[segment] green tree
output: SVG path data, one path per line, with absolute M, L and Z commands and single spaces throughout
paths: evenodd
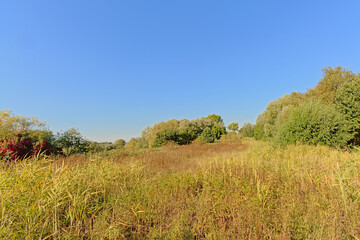
M 234 122 L 230 124 L 227 126 L 227 128 L 228 130 L 234 132 L 238 131 L 239 127 L 238 123 Z
M 223 123 L 223 120 L 220 115 L 213 114 L 209 115 L 203 119 L 207 119 L 215 123 Z
M 276 135 L 277 131 L 277 125 L 278 117 L 282 115 L 288 111 L 291 107 L 297 106 L 304 101 L 304 94 L 296 92 L 290 94 L 286 94 L 278 99 L 269 103 L 264 112 L 258 116 L 256 123 L 258 125 L 263 129 L 262 138 L 271 139 Z
M 328 67 L 323 69 L 323 77 L 320 81 L 314 88 L 309 90 L 306 94 L 306 98 L 314 99 L 318 99 L 326 103 L 335 103 L 336 93 L 341 87 L 343 84 L 348 83 L 354 80 L 357 76 L 349 70 L 345 69 L 339 66 L 335 68 Z
M 264 125 L 260 123 L 256 123 L 258 124 L 255 124 L 254 129 L 254 135 L 255 139 L 260 140 L 264 139 L 265 135 L 264 130 Z
M 212 131 L 213 130 L 209 128 L 205 128 L 201 134 L 199 138 L 202 142 L 205 142 L 210 143 L 214 142 L 216 138 L 215 137 Z
M 178 143 L 179 141 L 179 137 L 180 137 L 177 129 L 173 129 L 169 128 L 170 129 L 165 129 L 158 133 L 156 138 L 152 146 L 153 147 L 160 147 L 164 145 L 169 141 L 174 141 L 172 142 Z
M 357 78 L 351 82 L 345 83 L 337 93 L 336 99 L 336 103 L 337 109 L 346 117 L 346 121 L 350 128 L 350 131 L 353 135 L 353 139 L 349 142 L 354 145 L 360 145 L 360 78 L 358 75 Z
M 218 124 L 216 124 L 212 126 L 211 129 L 211 133 L 212 133 L 215 140 L 219 140 L 224 133 L 225 135 L 225 128 L 222 126 Z
M 118 148 L 123 148 L 125 146 L 126 142 L 125 140 L 121 139 L 117 139 L 114 143 L 115 147 Z
M 31 138 L 35 142 L 42 142 L 43 140 L 47 140 L 52 136 L 52 132 L 47 129 L 45 122 L 40 122 L 37 118 L 33 118 L 15 115 L 9 110 L 0 110 L 0 140 L 5 140 L 14 138 L 17 136 L 22 135 L 23 137 L 27 137 Z
M 254 137 L 254 125 L 250 123 L 245 123 L 240 130 L 240 134 L 241 133 L 243 137 Z
M 142 131 L 142 137 L 147 141 L 149 146 L 154 147 L 160 147 L 166 144 L 170 141 L 180 145 L 186 144 L 190 143 L 199 137 L 206 128 L 209 128 L 212 133 L 215 140 L 220 138 L 220 136 L 226 132 L 226 129 L 220 115 L 213 114 L 202 118 L 189 121 L 190 120 L 185 119 L 179 120 L 173 119 L 166 122 L 155 123 L 152 127 L 148 127 Z
M 62 133 L 58 133 L 55 137 L 54 145 L 58 151 L 63 153 L 67 155 L 75 153 L 82 153 L 86 152 L 88 142 L 86 141 L 78 130 L 74 128 L 71 128 L 66 131 Z
M 349 133 L 349 128 L 343 115 L 337 111 L 334 105 L 330 104 L 325 104 L 316 100 L 306 102 L 292 109 L 289 114 L 288 118 L 284 119 L 284 122 L 280 125 L 277 136 L 277 141 L 282 144 L 286 144 L 300 142 L 310 144 L 319 144 L 337 147 L 345 147 L 348 141 L 352 138 L 352 134 Z

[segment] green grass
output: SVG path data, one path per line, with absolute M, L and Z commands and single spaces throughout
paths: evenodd
M 17 164 L 9 165 L 2 163 L 0 171 L 0 239 L 76 239 L 80 238 L 101 239 L 297 239 L 360 239 L 360 154 L 334 150 L 327 147 L 300 146 L 275 147 L 265 142 L 247 140 L 242 143 L 223 143 L 164 148 L 158 151 L 129 156 L 118 156 L 114 154 L 106 156 L 94 155 L 77 161 L 74 157 L 54 161 L 46 159 L 36 161 L 28 160 Z

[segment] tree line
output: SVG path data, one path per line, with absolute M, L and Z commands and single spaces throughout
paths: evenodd
M 221 137 L 228 133 L 228 135 L 237 135 L 243 131 L 245 136 L 249 123 L 245 124 L 243 128 L 239 130 L 238 123 L 231 123 L 228 127 L 228 132 L 220 115 L 213 114 L 193 120 L 184 119 L 180 120 L 173 119 L 165 122 L 155 123 L 152 127 L 148 127 L 142 131 L 141 136 L 137 138 L 131 138 L 127 143 L 124 139 L 119 139 L 114 142 L 96 142 L 85 139 L 77 129 L 73 128 L 55 134 L 47 128 L 45 122 L 41 122 L 36 118 L 32 118 L 14 115 L 10 110 L 0 111 L 0 158 L 12 160 L 44 154 L 67 155 L 75 154 L 92 153 L 122 149 L 157 148 L 169 144 L 183 145 L 195 142 L 212 143 L 220 140 Z
M 267 105 L 266 110 L 257 117 L 256 124 L 246 123 L 239 129 L 238 123 L 231 123 L 226 127 L 221 116 L 214 114 L 192 120 L 184 119 L 178 120 L 174 119 L 157 123 L 144 129 L 139 138 L 131 138 L 128 142 L 120 138 L 114 142 L 96 142 L 85 139 L 77 129 L 73 128 L 55 134 L 47 128 L 46 124 L 38 119 L 14 115 L 11 111 L 7 110 L 0 111 L 0 158 L 13 160 L 41 154 L 49 154 L 66 155 L 82 153 L 92 153 L 122 149 L 155 148 L 170 144 L 183 145 L 195 142 L 210 143 L 216 142 L 221 139 L 232 140 L 242 137 L 254 137 L 259 140 L 269 140 L 281 145 L 296 143 L 315 144 L 322 144 L 340 148 L 358 146 L 360 145 L 360 74 L 356 74 L 349 70 L 339 67 L 334 68 L 328 67 L 323 70 L 323 77 L 315 87 L 303 93 L 295 92 L 283 96 Z
M 315 87 L 303 93 L 295 92 L 283 96 L 276 100 L 269 103 L 265 111 L 258 116 L 254 130 L 254 135 L 256 139 L 266 139 L 282 145 L 296 143 L 315 144 L 319 144 L 342 148 L 356 146 L 360 144 L 360 74 L 356 74 L 339 66 L 334 68 L 328 67 L 323 70 L 323 77 Z

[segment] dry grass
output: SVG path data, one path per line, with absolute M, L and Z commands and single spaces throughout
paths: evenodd
M 95 155 L 80 160 L 74 159 L 53 162 L 49 160 L 33 161 L 26 161 L 11 167 L 3 165 L 0 170 L 0 237 L 6 239 L 40 239 L 44 238 L 59 239 L 79 238 L 104 239 L 358 239 L 360 235 L 360 154 L 334 150 L 326 147 L 296 146 L 277 148 L 265 142 L 247 140 L 243 143 L 223 143 L 164 148 L 160 150 L 120 156 L 113 154 L 106 157 Z

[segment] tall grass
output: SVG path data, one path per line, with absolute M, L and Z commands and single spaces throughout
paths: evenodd
M 26 161 L 10 166 L 3 164 L 0 170 L 0 238 L 9 239 L 67 239 L 71 238 L 110 239 L 300 239 L 360 239 L 360 154 L 334 150 L 327 147 L 300 146 L 289 146 L 285 148 L 277 148 L 265 142 L 247 140 L 242 143 L 223 143 L 164 148 L 160 151 L 150 152 L 132 156 L 122 156 L 110 155 L 106 157 L 97 155 L 82 159 L 76 164 L 70 164 L 74 159 Z

